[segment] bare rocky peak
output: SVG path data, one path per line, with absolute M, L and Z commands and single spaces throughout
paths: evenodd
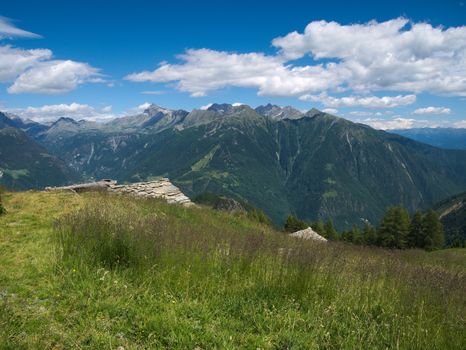
M 255 109 L 256 112 L 263 116 L 268 117 L 274 120 L 289 119 L 298 119 L 303 117 L 304 115 L 302 112 L 293 107 L 289 106 L 282 107 L 277 105 L 273 105 L 269 103 L 270 104 L 260 106 Z

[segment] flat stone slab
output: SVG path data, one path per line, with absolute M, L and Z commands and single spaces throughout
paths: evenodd
M 91 183 L 79 184 L 61 187 L 47 187 L 46 190 L 51 191 L 68 190 L 77 192 L 86 191 L 105 191 L 113 193 L 130 195 L 148 198 L 162 198 L 171 204 L 178 204 L 186 206 L 191 206 L 195 204 L 176 186 L 172 184 L 168 178 L 162 178 L 159 180 L 155 180 L 144 182 L 140 182 L 129 184 L 117 184 L 117 181 L 113 180 L 104 180 Z

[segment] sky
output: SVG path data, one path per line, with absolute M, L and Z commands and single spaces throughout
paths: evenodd
M 266 1 L 149 1 L 72 1 L 15 1 L 4 1 L 0 7 L 0 110 L 38 121 L 49 121 L 63 116 L 102 121 L 125 115 L 139 113 L 151 102 L 167 108 L 188 110 L 207 106 L 211 103 L 243 103 L 254 107 L 263 104 L 291 105 L 303 111 L 315 108 L 381 129 L 421 127 L 466 127 L 466 0 L 420 1 Z

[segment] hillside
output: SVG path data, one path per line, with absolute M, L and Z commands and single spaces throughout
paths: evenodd
M 144 200 L 88 194 L 23 192 L 6 194 L 3 199 L 8 214 L 0 216 L 0 349 L 103 349 L 201 349 L 219 348 L 306 349 L 310 348 L 347 349 L 358 348 L 385 349 L 395 345 L 401 349 L 462 349 L 466 346 L 464 293 L 466 264 L 464 250 L 447 250 L 430 253 L 419 251 L 390 251 L 333 243 L 323 245 L 294 239 L 245 217 L 207 209 L 172 206 L 158 200 Z
M 25 132 L 12 127 L 0 129 L 0 183 L 10 189 L 21 190 L 35 188 L 42 188 L 46 186 L 53 186 L 75 181 L 79 180 L 79 175 L 68 168 L 65 163 L 49 153 L 46 149 L 38 144 L 27 136 Z
M 219 120 L 182 130 L 168 130 L 147 144 L 138 156 L 144 160 L 120 176 L 131 181 L 144 179 L 154 175 L 166 175 L 190 195 L 207 191 L 232 196 L 236 195 L 264 210 L 278 224 L 291 212 L 305 219 L 311 219 L 332 217 L 339 227 L 347 227 L 363 218 L 377 223 L 387 206 L 401 204 L 412 210 L 429 206 L 446 195 L 457 193 L 466 188 L 466 152 L 442 150 L 322 113 L 313 114 L 297 120 L 272 121 L 256 115 L 252 118 L 250 109 L 248 117 L 233 117 Z
M 444 227 L 447 244 L 464 244 L 466 241 L 466 193 L 462 193 L 454 196 L 437 203 L 433 208 L 439 213 L 441 221 Z
M 338 228 L 345 228 L 366 219 L 374 223 L 378 222 L 387 206 L 402 204 L 410 210 L 427 208 L 447 197 L 466 190 L 466 151 L 442 150 L 324 113 L 314 109 L 304 114 L 292 108 L 267 105 L 253 109 L 245 105 L 213 104 L 208 109 L 188 112 L 167 109 L 153 105 L 139 115 L 127 117 L 104 124 L 60 120 L 36 136 L 37 140 L 85 178 L 114 178 L 120 181 L 139 181 L 165 175 L 192 197 L 206 191 L 243 200 L 265 211 L 277 225 L 281 225 L 287 215 L 291 213 L 308 220 L 333 218 Z

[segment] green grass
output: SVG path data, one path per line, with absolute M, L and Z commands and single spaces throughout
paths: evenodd
M 216 145 L 202 158 L 197 162 L 191 166 L 191 170 L 194 171 L 198 171 L 206 167 L 212 159 L 216 151 L 218 150 L 219 146 L 220 145 Z
M 465 324 L 466 255 L 463 250 L 448 250 L 429 253 L 418 251 L 390 251 L 333 243 L 325 245 L 295 240 L 242 216 L 234 216 L 204 208 L 185 208 L 168 205 L 160 201 L 89 195 L 26 192 L 5 195 L 3 200 L 8 213 L 0 218 L 0 349 L 115 349 L 121 346 L 125 349 L 209 349 L 213 348 L 226 349 L 464 349 L 466 345 Z

